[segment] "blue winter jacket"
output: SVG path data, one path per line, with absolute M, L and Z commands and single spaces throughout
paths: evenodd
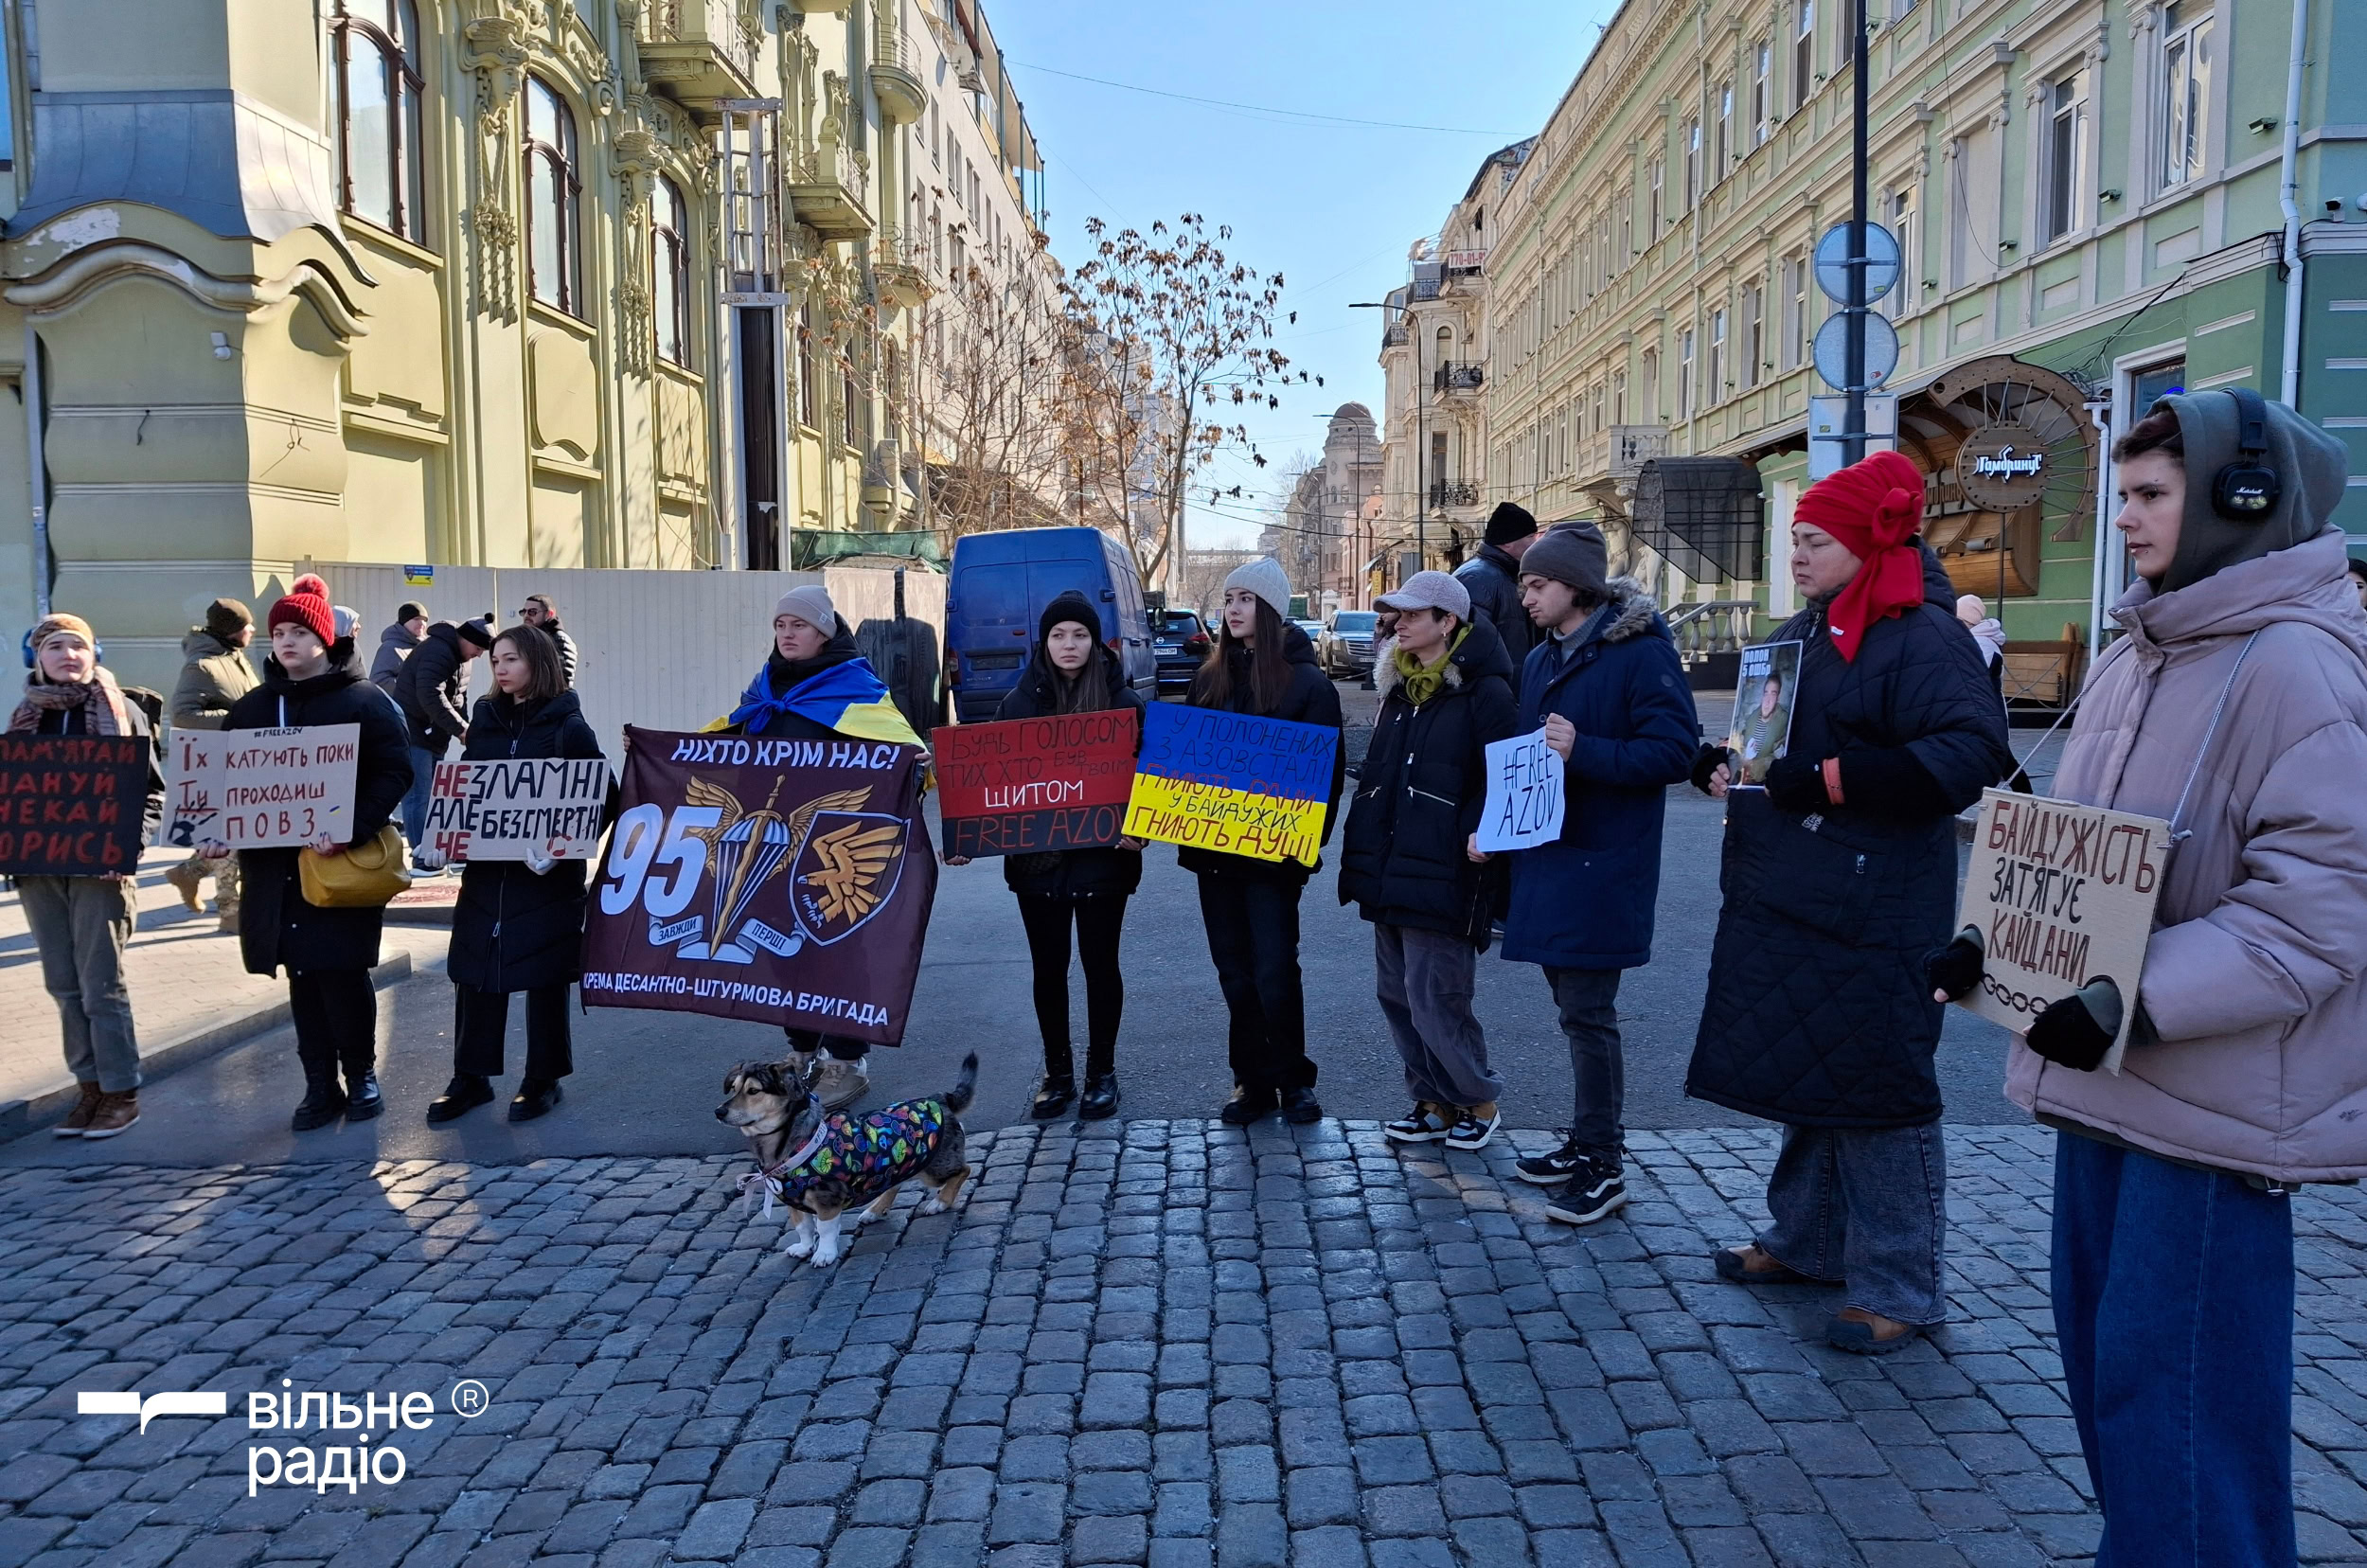
M 1687 778 L 1700 736 L 1693 698 L 1670 632 L 1638 583 L 1621 578 L 1611 582 L 1612 601 L 1565 658 L 1557 641 L 1545 633 L 1527 656 L 1520 684 L 1520 735 L 1537 732 L 1549 713 L 1569 718 L 1577 733 L 1567 766 L 1567 799 L 1561 838 L 1550 845 L 1513 853 L 1503 957 L 1557 968 L 1612 970 L 1648 963 L 1661 864 L 1665 788 Z

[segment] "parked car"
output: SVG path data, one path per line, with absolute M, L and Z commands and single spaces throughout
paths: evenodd
M 1159 695 L 1187 691 L 1194 674 L 1211 648 L 1211 635 L 1199 615 L 1192 611 L 1168 609 L 1151 612 L 1150 620 Z
M 950 571 L 946 610 L 947 677 L 958 722 L 989 722 L 1026 663 L 1041 610 L 1062 592 L 1077 591 L 1098 607 L 1107 644 L 1115 651 L 1129 686 L 1147 699 L 1154 696 L 1158 675 L 1146 605 L 1135 565 L 1122 544 L 1095 528 L 1078 526 L 995 531 L 964 536 L 956 541 Z
M 1336 678 L 1359 678 L 1371 670 L 1374 657 L 1374 637 L 1378 615 L 1372 611 L 1338 610 L 1329 615 L 1316 641 L 1317 659 L 1326 672 Z
M 1296 618 L 1291 622 L 1308 636 L 1311 643 L 1320 637 L 1323 628 L 1323 623 L 1320 619 L 1307 618 Z

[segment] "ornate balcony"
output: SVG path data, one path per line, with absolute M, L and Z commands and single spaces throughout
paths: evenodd
M 859 240 L 871 234 L 875 225 L 865 199 L 867 177 L 850 149 L 843 145 L 825 144 L 814 151 L 797 154 L 787 189 L 795 221 L 811 228 L 825 241 Z
M 721 121 L 723 101 L 755 98 L 756 40 L 740 27 L 738 9 L 729 0 L 664 0 L 648 10 L 648 36 L 638 44 L 644 76 L 652 87 L 682 104 L 703 127 L 711 128 Z
M 1434 509 L 1452 508 L 1474 507 L 1480 504 L 1481 493 L 1479 487 L 1469 481 L 1440 481 L 1432 484 L 1429 490 L 1429 504 Z
M 906 308 L 916 308 L 927 302 L 935 292 L 930 274 L 926 241 L 918 237 L 905 234 L 892 224 L 883 227 L 875 248 L 873 273 L 881 302 Z
M 911 62 L 909 46 L 889 14 L 882 17 L 875 54 L 868 74 L 883 117 L 892 124 L 906 125 L 917 122 L 927 110 L 927 97 L 924 83 Z
M 1436 367 L 1433 380 L 1434 391 L 1440 395 L 1475 394 L 1483 387 L 1486 379 L 1484 365 L 1471 363 L 1449 362 Z

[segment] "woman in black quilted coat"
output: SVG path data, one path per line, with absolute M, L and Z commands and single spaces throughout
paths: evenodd
M 1953 616 L 1954 587 L 1919 540 L 1923 477 L 1904 456 L 1884 452 L 1821 481 L 1801 497 L 1793 531 L 1792 574 L 1810 605 L 1774 635 L 1805 643 L 1789 743 L 1761 788 L 1736 787 L 1723 751 L 1704 749 L 1695 782 L 1728 804 L 1720 909 L 1708 990 L 1686 1084 L 1688 1095 L 1784 1124 L 1784 1144 L 1767 1194 L 1773 1223 L 1752 1243 L 1717 1254 L 1717 1272 L 1730 1281 L 1844 1284 L 1846 1304 L 1826 1329 L 1829 1344 L 1864 1354 L 1895 1350 L 1944 1317 L 1945 1163 L 1934 1058 L 1943 1015 L 1923 971 L 1923 956 L 1949 937 L 1956 900 L 1956 814 L 2011 769 L 2004 720 L 1974 644 Z

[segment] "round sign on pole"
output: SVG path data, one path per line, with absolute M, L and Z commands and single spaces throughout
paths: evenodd
M 1891 230 L 1870 220 L 1865 225 L 1866 256 L 1864 303 L 1872 304 L 1888 294 L 1899 281 L 1902 260 L 1898 241 Z M 1829 228 L 1818 241 L 1814 253 L 1814 271 L 1821 291 L 1833 300 L 1846 306 L 1849 294 L 1850 223 L 1845 222 Z
M 1979 507 L 2001 511 L 2014 511 L 2041 499 L 2051 475 L 2045 438 L 2033 427 L 2019 420 L 2007 419 L 1983 425 L 1963 439 L 1956 459 L 1957 479 L 1964 495 Z
M 1813 365 L 1819 375 L 1834 389 L 1845 392 L 1849 386 L 1846 369 L 1848 313 L 1842 311 L 1828 317 L 1815 334 L 1812 350 Z M 1869 388 L 1880 386 L 1896 365 L 1899 354 L 1898 337 L 1888 319 L 1870 312 L 1865 314 L 1864 384 Z

